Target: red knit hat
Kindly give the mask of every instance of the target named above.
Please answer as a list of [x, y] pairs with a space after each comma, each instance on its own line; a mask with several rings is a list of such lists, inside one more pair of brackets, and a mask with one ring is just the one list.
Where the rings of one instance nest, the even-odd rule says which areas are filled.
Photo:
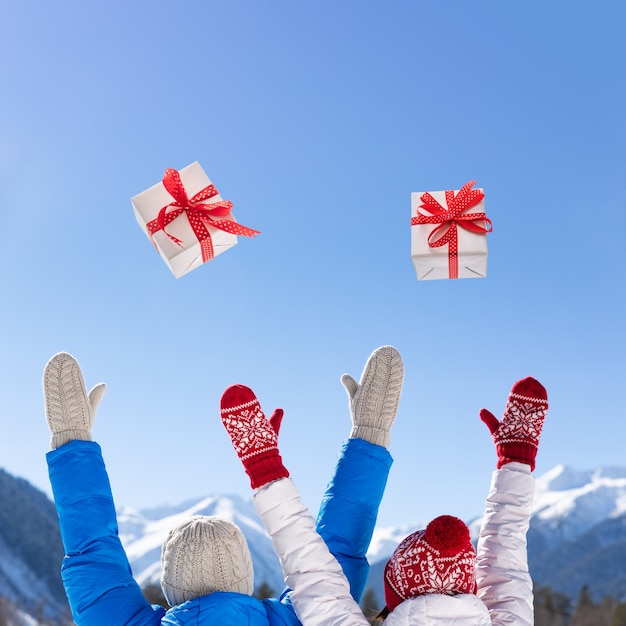
[[476, 592], [475, 571], [476, 552], [470, 541], [470, 532], [465, 523], [458, 518], [446, 515], [438, 517], [429, 523], [425, 530], [416, 531], [404, 539], [398, 546], [386, 565], [384, 575], [384, 589], [387, 608], [391, 611], [402, 602], [411, 597], [432, 593], [452, 595], [459, 594], [471, 594]]

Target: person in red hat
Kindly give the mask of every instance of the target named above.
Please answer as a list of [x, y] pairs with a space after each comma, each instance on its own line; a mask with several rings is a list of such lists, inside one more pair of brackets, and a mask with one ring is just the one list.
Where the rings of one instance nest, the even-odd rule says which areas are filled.
[[489, 429], [496, 447], [497, 460], [476, 551], [471, 543], [469, 530], [462, 520], [452, 516], [441, 516], [430, 522], [425, 529], [412, 533], [400, 543], [387, 563], [384, 572], [385, 607], [377, 617], [388, 626], [419, 626], [423, 624], [446, 624], [453, 620], [456, 625], [487, 626], [510, 624], [533, 626], [534, 621], [532, 583], [527, 564], [526, 538], [532, 506], [534, 483], [531, 473], [534, 469], [539, 440], [548, 406], [546, 389], [536, 380], [529, 377], [514, 383], [501, 422], [487, 409], [480, 410], [480, 417]]
[[[462, 520], [452, 516], [441, 516], [430, 522], [425, 529], [411, 534], [400, 543], [386, 565], [384, 575], [385, 607], [376, 618], [387, 626], [506, 626], [534, 626], [532, 582], [528, 568], [526, 540], [533, 500], [535, 459], [548, 404], [546, 389], [535, 378], [524, 378], [513, 385], [501, 422], [487, 409], [480, 410], [480, 417], [490, 430], [496, 448], [497, 468], [493, 474], [476, 551], [471, 543], [469, 530]], [[238, 385], [225, 390], [221, 406], [222, 420], [247, 473], [255, 475], [262, 471], [263, 479], [256, 484], [254, 503], [281, 559], [286, 581], [291, 589], [291, 602], [303, 626], [366, 626], [370, 624], [350, 594], [348, 583], [338, 563], [315, 530], [315, 526], [278, 454], [277, 442], [254, 394], [249, 388]]]
[[416, 531], [405, 538], [396, 549], [386, 565], [384, 573], [384, 590], [387, 610], [391, 611], [408, 598], [431, 594], [455, 595], [476, 593], [476, 578], [475, 574], [476, 552], [471, 542], [469, 529], [461, 519], [448, 515], [442, 515], [431, 521], [424, 530]]

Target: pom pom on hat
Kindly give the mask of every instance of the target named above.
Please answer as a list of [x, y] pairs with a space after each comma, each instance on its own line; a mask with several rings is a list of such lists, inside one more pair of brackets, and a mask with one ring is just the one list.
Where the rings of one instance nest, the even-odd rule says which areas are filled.
[[470, 533], [468, 527], [460, 519], [450, 516], [441, 516], [429, 523], [424, 532], [423, 538], [431, 547], [439, 552], [441, 556], [449, 557], [465, 550], [470, 542]]
[[219, 591], [252, 595], [254, 578], [251, 557], [247, 543], [240, 529], [231, 521], [211, 516], [194, 516], [171, 530], [164, 541], [161, 560], [162, 568], [161, 586], [165, 597], [170, 606], [175, 606], [191, 599]]
[[391, 611], [402, 602], [411, 597], [431, 593], [452, 595], [476, 592], [475, 572], [476, 553], [470, 541], [470, 531], [463, 521], [453, 516], [440, 516], [429, 523], [425, 530], [416, 531], [404, 539], [398, 546], [386, 565], [384, 575], [384, 589], [387, 608]]

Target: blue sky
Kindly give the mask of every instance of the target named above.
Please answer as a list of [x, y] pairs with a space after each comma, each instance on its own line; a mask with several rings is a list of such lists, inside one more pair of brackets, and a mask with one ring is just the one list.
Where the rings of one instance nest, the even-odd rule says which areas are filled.
[[[551, 406], [538, 456], [538, 475], [561, 462], [579, 468], [626, 464], [624, 408], [626, 173], [625, 9], [620, 3], [453, 1], [184, 2], [43, 3], [25, 0], [5, 4], [0, 29], [0, 222], [1, 226], [0, 403], [0, 465], [49, 492], [45, 459], [49, 438], [43, 410], [41, 374], [48, 357], [64, 349], [79, 358], [88, 384], [108, 383], [93, 435], [103, 446], [117, 503], [138, 508], [177, 503], [211, 493], [249, 494], [249, 485], [218, 419], [219, 396], [233, 382], [252, 386], [268, 413], [277, 405], [285, 408], [280, 450], [307, 503], [315, 511], [339, 446], [350, 427], [346, 395], [338, 380], [343, 371], [358, 377], [371, 350], [386, 343], [398, 347], [407, 368], [404, 391], [391, 442], [394, 464], [379, 519], [381, 524], [420, 522], [446, 512], [469, 518], [481, 512], [495, 458], [490, 436], [477, 415], [483, 405], [500, 416], [513, 381], [532, 374], [547, 386]], [[179, 169], [198, 159], [242, 223], [263, 232], [176, 281], [135, 222], [129, 198], [159, 181], [166, 167]], [[417, 282], [410, 258], [410, 193], [459, 187], [472, 178], [484, 188], [487, 213], [493, 222], [487, 279]]]

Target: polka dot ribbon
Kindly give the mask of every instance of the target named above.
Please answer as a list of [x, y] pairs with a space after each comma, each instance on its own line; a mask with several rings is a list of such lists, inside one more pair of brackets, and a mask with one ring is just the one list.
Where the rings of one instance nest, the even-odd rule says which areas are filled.
[[492, 231], [491, 220], [487, 218], [485, 212], [465, 213], [468, 209], [479, 204], [484, 197], [483, 192], [472, 188], [476, 181], [469, 181], [455, 194], [453, 190], [446, 190], [445, 195], [447, 210], [428, 192], [424, 193], [420, 198], [422, 203], [419, 208], [424, 209], [429, 215], [417, 212], [417, 216], [411, 218], [411, 225], [432, 224], [438, 224], [430, 233], [428, 239], [429, 247], [434, 248], [449, 245], [448, 255], [449, 271], [449, 278], [454, 279], [458, 278], [458, 226], [477, 234], [485, 234]]
[[200, 244], [203, 263], [213, 258], [214, 254], [212, 239], [207, 225], [220, 230], [236, 235], [253, 237], [260, 232], [237, 223], [232, 219], [214, 219], [228, 216], [233, 206], [232, 202], [222, 200], [207, 204], [201, 203], [219, 194], [214, 186], [210, 185], [204, 188], [189, 199], [182, 183], [179, 172], [174, 169], [167, 169], [162, 180], [164, 186], [174, 200], [160, 210], [158, 216], [146, 225], [151, 238], [157, 232], [161, 230], [177, 245], [182, 245], [181, 240], [167, 232], [165, 227], [182, 214], [186, 214], [192, 229]]

